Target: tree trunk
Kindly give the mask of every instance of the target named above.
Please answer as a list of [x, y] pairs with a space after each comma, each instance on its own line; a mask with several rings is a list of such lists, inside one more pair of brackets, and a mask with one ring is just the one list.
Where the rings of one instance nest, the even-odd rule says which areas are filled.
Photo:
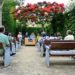
[[0, 26], [2, 26], [2, 7], [4, 2], [2, 1], [4, 0], [0, 0]]

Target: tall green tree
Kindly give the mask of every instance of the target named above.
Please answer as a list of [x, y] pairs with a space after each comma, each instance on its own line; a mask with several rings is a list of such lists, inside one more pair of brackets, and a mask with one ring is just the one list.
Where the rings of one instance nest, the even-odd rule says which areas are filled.
[[55, 34], [57, 32], [61, 32], [63, 35], [64, 30], [64, 26], [65, 18], [63, 13], [57, 13], [56, 15], [55, 13], [51, 22], [51, 26], [53, 30], [53, 34]]
[[14, 0], [5, 0], [4, 3], [2, 10], [3, 14], [2, 12], [2, 22], [5, 27], [7, 32], [11, 32], [11, 33], [15, 34], [16, 30], [16, 23], [11, 13], [10, 13], [15, 7], [15, 5]]
[[73, 2], [71, 2], [70, 6], [68, 7], [70, 7], [68, 12], [67, 12], [63, 15], [65, 15], [65, 31], [69, 29], [73, 31], [73, 32], [75, 36], [75, 1]]

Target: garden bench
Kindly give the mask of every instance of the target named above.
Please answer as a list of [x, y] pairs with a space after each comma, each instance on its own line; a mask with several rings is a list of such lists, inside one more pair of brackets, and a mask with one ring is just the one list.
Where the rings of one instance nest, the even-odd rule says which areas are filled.
[[44, 41], [41, 46], [40, 48], [41, 52], [41, 56], [45, 56], [46, 46], [45, 48], [46, 44], [48, 47], [52, 41], [61, 41], [57, 39], [53, 39], [47, 40], [48, 39], [44, 40]]
[[[46, 46], [45, 45], [46, 49], [46, 52], [45, 61], [48, 66], [49, 66], [50, 62], [49, 57], [52, 56], [75, 56], [75, 41], [69, 40], [61, 40], [57, 41], [50, 41], [50, 46], [48, 42]], [[46, 43], [45, 42], [45, 44], [46, 44]]]
[[4, 48], [2, 43], [0, 43], [0, 56], [4, 58], [3, 59], [4, 66], [6, 66], [10, 65], [11, 61], [10, 51], [10, 47], [6, 47]]
[[3, 56], [4, 54], [3, 44], [1, 42], [0, 44], [0, 56]]

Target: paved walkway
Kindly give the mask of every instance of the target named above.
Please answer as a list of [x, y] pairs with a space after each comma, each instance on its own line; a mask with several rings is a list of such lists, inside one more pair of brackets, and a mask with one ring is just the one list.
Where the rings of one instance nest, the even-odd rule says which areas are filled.
[[[75, 64], [71, 63], [73, 64], [70, 63], [69, 65], [69, 63], [67, 64], [63, 63], [63, 61], [62, 59], [62, 62], [59, 61], [58, 63], [57, 61], [57, 65], [56, 63], [50, 65], [52, 66], [48, 67], [47, 67], [44, 62], [44, 58], [42, 56], [41, 58], [40, 52], [38, 52], [36, 47], [32, 46], [22, 46], [21, 51], [20, 49], [18, 53], [17, 51], [17, 54], [12, 58], [13, 60], [11, 65], [5, 68], [1, 66], [0, 69], [0, 75], [75, 75]], [[53, 59], [57, 59], [59, 58], [55, 58]], [[64, 64], [59, 64], [60, 63], [59, 62], [61, 63], [62, 63]], [[66, 58], [65, 59], [66, 61]]]

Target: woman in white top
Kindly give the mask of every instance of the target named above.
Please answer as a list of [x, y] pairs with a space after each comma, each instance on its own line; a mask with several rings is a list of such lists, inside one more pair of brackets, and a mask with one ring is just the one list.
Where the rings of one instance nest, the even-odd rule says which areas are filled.
[[71, 30], [67, 30], [66, 35], [64, 39], [65, 40], [74, 40], [74, 35], [73, 35]]
[[20, 42], [22, 39], [22, 33], [20, 31], [17, 36]]

